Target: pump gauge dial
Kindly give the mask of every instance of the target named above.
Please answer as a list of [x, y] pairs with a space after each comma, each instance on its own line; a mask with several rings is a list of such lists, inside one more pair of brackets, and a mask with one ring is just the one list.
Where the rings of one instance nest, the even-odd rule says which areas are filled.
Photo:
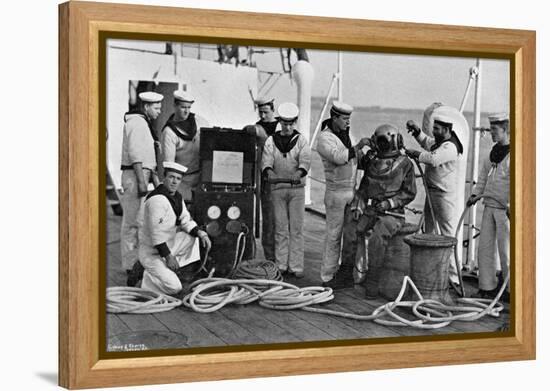
[[234, 205], [227, 210], [227, 217], [230, 219], [235, 220], [239, 218], [241, 214], [241, 211], [239, 207]]
[[214, 220], [218, 219], [221, 215], [221, 210], [218, 206], [214, 205], [213, 205], [208, 208], [207, 213], [208, 218]]

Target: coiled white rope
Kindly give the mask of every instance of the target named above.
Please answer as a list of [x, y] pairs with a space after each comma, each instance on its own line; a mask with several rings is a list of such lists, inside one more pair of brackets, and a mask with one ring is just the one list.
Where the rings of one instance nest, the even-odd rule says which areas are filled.
[[262, 279], [242, 279], [234, 280], [219, 278], [207, 278], [194, 282], [190, 287], [192, 291], [183, 298], [183, 305], [197, 312], [204, 313], [213, 312], [228, 304], [238, 304], [243, 305], [258, 301], [261, 306], [273, 309], [294, 309], [309, 305], [322, 303], [331, 300], [334, 296], [331, 288], [315, 287], [299, 288], [292, 284], [281, 281]]
[[[199, 313], [208, 313], [213, 312], [229, 304], [247, 304], [257, 301], [260, 306], [276, 310], [291, 310], [296, 309], [359, 320], [371, 320], [377, 323], [389, 326], [408, 326], [424, 329], [435, 329], [445, 327], [454, 321], [473, 321], [487, 315], [497, 318], [504, 307], [498, 300], [505, 289], [508, 277], [504, 283], [498, 295], [492, 300], [487, 299], [459, 298], [457, 303], [462, 303], [467, 306], [450, 306], [431, 299], [424, 299], [410, 278], [405, 276], [401, 290], [396, 300], [380, 306], [369, 315], [361, 315], [320, 308], [311, 307], [312, 305], [328, 302], [334, 298], [332, 289], [323, 287], [311, 287], [301, 288], [285, 282], [259, 279], [255, 280], [232, 280], [217, 278], [209, 278], [196, 281], [191, 287], [192, 291], [183, 298], [183, 305]], [[412, 314], [416, 316], [416, 320], [409, 320], [395, 313], [395, 309], [401, 307], [407, 307], [412, 309]], [[414, 301], [403, 301], [408, 285], [420, 300]], [[386, 315], [395, 320], [382, 319]]]
[[284, 280], [278, 268], [273, 261], [266, 261], [248, 260], [240, 263], [239, 267], [233, 274], [232, 278], [237, 279], [261, 279], [281, 281]]
[[[107, 289], [107, 313], [118, 313], [145, 314], [172, 310], [182, 304], [196, 312], [203, 313], [214, 312], [229, 304], [245, 305], [257, 301], [260, 306], [275, 310], [301, 310], [364, 321], [371, 321], [388, 326], [408, 326], [423, 329], [435, 329], [445, 327], [454, 321], [474, 321], [488, 315], [497, 318], [504, 307], [498, 301], [506, 287], [508, 276], [501, 287], [499, 293], [493, 300], [487, 299], [459, 298], [457, 303], [465, 305], [450, 306], [431, 299], [424, 299], [410, 278], [406, 275], [399, 294], [395, 300], [378, 307], [369, 315], [362, 315], [313, 307], [312, 305], [328, 302], [334, 298], [333, 289], [326, 287], [309, 287], [301, 288], [286, 282], [261, 279], [250, 280], [246, 279], [233, 280], [221, 278], [206, 278], [197, 281], [190, 286], [191, 292], [181, 301], [175, 298], [139, 288], [125, 287], [112, 287]], [[416, 319], [408, 320], [394, 311], [398, 308], [410, 308]], [[408, 286], [419, 299], [415, 301], [403, 301]]]
[[168, 311], [181, 305], [182, 301], [173, 297], [150, 291], [145, 289], [132, 287], [108, 287], [106, 294], [106, 302], [107, 312], [114, 313], [147, 314]]

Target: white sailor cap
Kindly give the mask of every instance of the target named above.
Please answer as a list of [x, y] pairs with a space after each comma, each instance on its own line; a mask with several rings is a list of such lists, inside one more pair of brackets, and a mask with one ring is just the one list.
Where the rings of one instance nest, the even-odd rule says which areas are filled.
[[139, 93], [139, 97], [142, 102], [147, 103], [157, 103], [162, 101], [164, 97], [163, 95], [155, 92], [150, 91]]
[[433, 119], [434, 123], [438, 123], [445, 126], [452, 127], [455, 120], [454, 118], [448, 115], [443, 114], [439, 113], [437, 113], [433, 115]]
[[263, 96], [256, 99], [255, 102], [258, 107], [269, 104], [273, 104], [274, 100], [274, 98], [272, 97]]
[[331, 112], [332, 112], [338, 115], [351, 115], [352, 111], [353, 111], [353, 107], [341, 101], [335, 101], [332, 103]]
[[190, 94], [185, 91], [181, 90], [177, 90], [173, 92], [174, 99], [180, 101], [192, 103], [194, 103], [194, 99]]
[[299, 109], [294, 103], [286, 102], [280, 105], [277, 110], [278, 115], [281, 120], [286, 121], [294, 121], [299, 115]]
[[188, 168], [182, 165], [175, 162], [163, 162], [163, 166], [166, 172], [167, 171], [171, 171], [179, 173], [183, 175], [186, 171], [187, 173]]
[[507, 113], [501, 112], [503, 113], [498, 113], [492, 114], [488, 116], [489, 123], [493, 124], [494, 123], [496, 124], [509, 121], [509, 117], [508, 113]]

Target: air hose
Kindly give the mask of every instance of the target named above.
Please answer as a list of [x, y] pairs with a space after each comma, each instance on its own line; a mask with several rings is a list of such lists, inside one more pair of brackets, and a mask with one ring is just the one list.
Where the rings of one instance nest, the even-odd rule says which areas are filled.
[[[425, 174], [418, 160], [418, 158], [414, 157], [412, 159], [418, 169], [424, 185], [426, 197], [430, 211], [432, 221], [437, 230], [437, 234], [441, 235], [441, 231], [439, 225], [436, 220], [435, 217], [433, 206], [428, 186], [426, 181]], [[423, 220], [424, 219], [421, 219], [420, 224], [422, 224]]]
[[[240, 232], [237, 238], [234, 259], [230, 272], [228, 274], [229, 277], [232, 278], [238, 269], [244, 255], [244, 253], [246, 245], [246, 233], [244, 232]], [[241, 242], [242, 240], [242, 244], [241, 246]]]

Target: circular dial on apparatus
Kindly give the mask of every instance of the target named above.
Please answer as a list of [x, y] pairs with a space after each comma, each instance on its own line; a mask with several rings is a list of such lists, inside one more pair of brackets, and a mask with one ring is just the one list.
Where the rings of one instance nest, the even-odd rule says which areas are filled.
[[235, 220], [239, 218], [241, 214], [241, 211], [239, 207], [234, 205], [227, 210], [227, 217], [230, 219]]
[[221, 214], [221, 210], [218, 206], [214, 205], [213, 205], [208, 208], [207, 213], [208, 218], [214, 220], [219, 218]]

